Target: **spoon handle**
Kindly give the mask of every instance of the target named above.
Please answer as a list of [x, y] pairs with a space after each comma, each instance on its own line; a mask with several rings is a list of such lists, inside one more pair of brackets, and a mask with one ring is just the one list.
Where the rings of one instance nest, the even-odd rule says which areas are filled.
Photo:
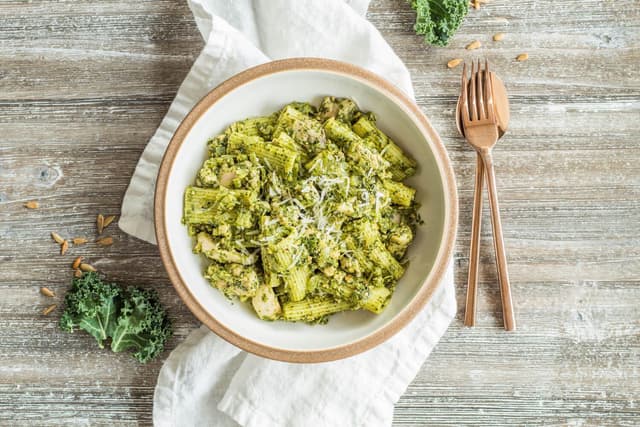
[[510, 285], [508, 275], [506, 255], [501, 224], [495, 179], [495, 175], [491, 151], [488, 149], [481, 149], [479, 152], [482, 156], [485, 165], [490, 208], [491, 208], [491, 219], [493, 231], [493, 238], [496, 255], [496, 261], [501, 292], [502, 304], [503, 310], [504, 326], [507, 331], [513, 331], [516, 327]]
[[468, 281], [464, 322], [464, 326], [475, 326], [475, 322], [477, 307], [476, 303], [477, 299], [477, 290], [479, 266], [480, 238], [483, 202], [482, 198], [484, 177], [485, 173], [484, 163], [480, 154], [478, 152], [477, 157], [474, 192], [473, 202], [472, 221], [469, 262]]

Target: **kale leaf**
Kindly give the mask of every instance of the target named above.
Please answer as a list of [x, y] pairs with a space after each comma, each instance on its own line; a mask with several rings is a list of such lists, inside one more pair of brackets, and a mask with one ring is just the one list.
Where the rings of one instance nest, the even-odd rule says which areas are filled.
[[110, 345], [113, 352], [119, 352], [131, 349], [135, 359], [142, 363], [146, 363], [156, 357], [163, 349], [166, 342], [171, 335], [171, 324], [165, 310], [161, 305], [155, 291], [131, 287], [125, 291], [116, 284], [106, 282], [96, 272], [88, 272], [73, 280], [72, 286], [65, 296], [65, 308], [59, 323], [61, 329], [70, 333], [77, 329], [81, 329], [92, 335], [97, 341], [100, 348], [104, 348], [106, 340], [111, 339]]
[[155, 291], [136, 288], [129, 288], [117, 322], [117, 326], [112, 335], [111, 346], [112, 351], [119, 352], [129, 349], [134, 350], [133, 356], [141, 363], [145, 363], [154, 358], [163, 350], [164, 344], [171, 335], [171, 329], [169, 320], [163, 307], [161, 306]]
[[60, 320], [60, 328], [65, 331], [72, 332], [77, 328], [84, 330], [95, 338], [100, 348], [104, 348], [104, 341], [113, 334], [116, 326], [116, 317], [122, 303], [122, 291], [116, 284], [104, 282], [96, 273], [90, 272], [79, 278], [74, 278], [71, 288], [65, 296], [65, 309]]
[[409, 0], [412, 7], [416, 12], [417, 16], [414, 28], [417, 34], [425, 36], [425, 41], [430, 44], [440, 46], [446, 46], [450, 39], [461, 25], [468, 11], [469, 5], [469, 0]]

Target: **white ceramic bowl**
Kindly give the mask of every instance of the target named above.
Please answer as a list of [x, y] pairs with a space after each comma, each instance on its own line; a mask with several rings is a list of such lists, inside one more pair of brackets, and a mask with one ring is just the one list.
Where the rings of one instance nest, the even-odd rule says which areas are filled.
[[[155, 205], [156, 234], [162, 259], [177, 292], [194, 314], [205, 324], [224, 339], [248, 351], [265, 357], [292, 362], [318, 362], [344, 358], [372, 348], [390, 337], [408, 323], [426, 303], [439, 284], [452, 254], [457, 220], [457, 198], [453, 172], [443, 144], [418, 107], [393, 85], [375, 74], [349, 64], [323, 59], [299, 58], [272, 62], [250, 69], [231, 78], [207, 94], [184, 120], [171, 141], [161, 165], [157, 183]], [[417, 189], [416, 197], [421, 204], [420, 213], [425, 223], [419, 227], [415, 239], [408, 252], [410, 263], [386, 309], [379, 315], [362, 311], [341, 313], [331, 316], [328, 324], [311, 326], [303, 323], [266, 322], [259, 319], [248, 304], [229, 301], [202, 277], [206, 262], [201, 256], [192, 253], [193, 242], [181, 220], [184, 189], [193, 183], [197, 172], [207, 155], [206, 139], [221, 132], [232, 122], [249, 117], [270, 114], [291, 101], [311, 101], [316, 103], [326, 95], [353, 98], [361, 109], [375, 112], [379, 127], [419, 162], [418, 173], [407, 182]]]

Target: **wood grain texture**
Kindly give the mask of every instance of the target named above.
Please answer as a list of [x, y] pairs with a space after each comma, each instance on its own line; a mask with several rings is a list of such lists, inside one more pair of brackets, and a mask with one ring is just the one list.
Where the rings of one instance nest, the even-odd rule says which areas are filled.
[[[456, 254], [459, 315], [396, 407], [394, 423], [399, 426], [448, 425], [637, 425], [640, 421], [640, 150], [640, 8], [637, 1], [560, 0], [552, 2], [494, 0], [471, 14], [448, 48], [426, 47], [412, 31], [413, 13], [404, 0], [374, 0], [368, 16], [412, 71], [417, 100], [447, 145], [457, 175], [461, 212]], [[68, 284], [72, 259], [80, 253], [115, 280], [155, 286], [175, 321], [176, 333], [169, 347], [174, 348], [198, 323], [177, 298], [162, 268], [156, 248], [121, 233], [114, 224], [106, 232], [117, 240], [110, 249], [88, 244], [60, 256], [48, 233], [54, 229], [66, 237], [95, 237], [95, 214], [117, 214], [130, 176], [141, 153], [203, 45], [185, 1], [166, 0], [123, 1], [7, 0], [0, 3], [0, 386], [0, 425], [150, 425], [154, 383], [162, 360], [141, 367], [131, 357], [98, 350], [86, 335], [59, 333], [56, 324], [58, 312], [44, 318], [39, 312], [51, 302], [37, 291], [45, 285], [62, 295]], [[460, 70], [445, 67], [448, 59], [486, 57], [504, 80], [510, 94], [512, 117], [509, 133], [494, 151], [505, 238], [519, 330], [511, 335], [503, 332], [488, 216], [484, 213], [477, 328], [462, 328], [473, 186], [474, 154], [457, 134], [453, 119]], [[42, 208], [30, 211], [21, 207], [26, 200], [39, 200]], [[484, 45], [476, 51], [466, 51], [463, 46], [476, 39]], [[490, 40], [496, 31], [507, 34], [500, 43]], [[527, 62], [514, 61], [523, 51], [530, 55]]]

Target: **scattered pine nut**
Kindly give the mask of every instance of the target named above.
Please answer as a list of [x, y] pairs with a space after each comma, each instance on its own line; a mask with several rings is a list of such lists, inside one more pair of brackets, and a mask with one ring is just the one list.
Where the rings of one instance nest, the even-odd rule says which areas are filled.
[[493, 35], [493, 40], [496, 41], [501, 41], [504, 37], [505, 34], [503, 33], [497, 33]]
[[462, 59], [458, 58], [456, 58], [451, 60], [447, 63], [447, 67], [450, 68], [454, 68], [458, 66], [462, 61]]
[[64, 255], [67, 251], [69, 247], [68, 241], [66, 240], [64, 240], [60, 246], [61, 246], [60, 253], [62, 255]]
[[77, 237], [77, 238], [72, 239], [73, 244], [76, 245], [80, 245], [84, 244], [88, 242], [88, 240], [84, 238]]
[[109, 236], [110, 237], [105, 237], [97, 239], [96, 242], [98, 245], [105, 246], [109, 246], [113, 244], [113, 238]]
[[74, 261], [72, 265], [72, 269], [77, 270], [79, 267], [83, 259], [83, 257], [82, 256], [78, 256]]
[[96, 220], [97, 230], [99, 235], [103, 233], [102, 232], [104, 228], [104, 217], [102, 214], [98, 214]]
[[478, 0], [474, 0], [473, 5], [473, 6], [475, 9], [479, 9], [480, 7], [480, 1]]
[[45, 308], [42, 312], [42, 314], [46, 316], [50, 314], [57, 306], [56, 304], [53, 304]]
[[74, 272], [74, 277], [79, 278], [81, 278], [83, 274], [83, 273], [80, 269], [76, 269]]
[[41, 287], [40, 289], [40, 293], [45, 296], [50, 297], [55, 297], [55, 293], [51, 290], [50, 289], [45, 287]]
[[516, 58], [517, 61], [522, 62], [528, 60], [529, 55], [527, 54], [529, 53], [523, 53], [519, 55]]
[[31, 209], [38, 209], [39, 207], [39, 203], [36, 201], [29, 201], [24, 204], [25, 209], [26, 208]]
[[478, 48], [481, 47], [481, 42], [477, 40], [475, 40], [467, 45], [466, 48], [468, 50], [473, 50]]
[[79, 265], [81, 271], [88, 272], [93, 272], [97, 271], [94, 267], [90, 265], [85, 263], [81, 263], [80, 266]]
[[51, 236], [56, 243], [61, 244], [65, 241], [59, 234], [55, 232], [51, 232]]
[[113, 222], [116, 217], [117, 216], [112, 215], [104, 218], [103, 230], [104, 229], [105, 229]]

